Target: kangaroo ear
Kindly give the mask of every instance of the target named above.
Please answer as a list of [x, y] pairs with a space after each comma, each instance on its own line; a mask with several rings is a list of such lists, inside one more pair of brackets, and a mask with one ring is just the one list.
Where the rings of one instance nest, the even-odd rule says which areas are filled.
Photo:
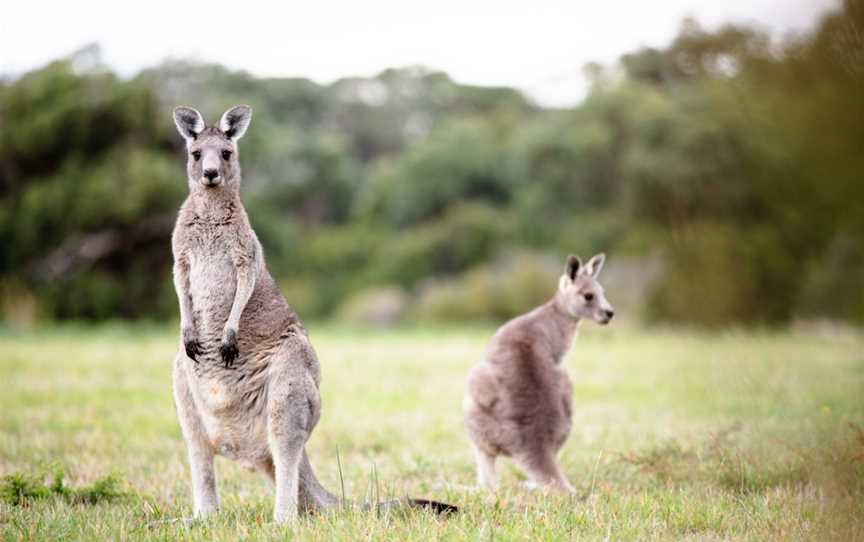
[[566, 265], [565, 270], [565, 274], [569, 277], [571, 281], [575, 279], [579, 271], [582, 267], [582, 263], [578, 256], [572, 254], [568, 256]]
[[604, 253], [599, 253], [591, 258], [586, 264], [583, 272], [596, 279], [603, 267], [606, 258]]
[[205, 123], [201, 114], [193, 108], [181, 106], [174, 109], [173, 116], [175, 124], [180, 134], [188, 141], [194, 140], [205, 128]]
[[219, 125], [220, 129], [228, 139], [237, 140], [241, 138], [245, 133], [251, 121], [252, 113], [252, 109], [248, 106], [242, 105], [238, 105], [225, 112], [221, 118]]

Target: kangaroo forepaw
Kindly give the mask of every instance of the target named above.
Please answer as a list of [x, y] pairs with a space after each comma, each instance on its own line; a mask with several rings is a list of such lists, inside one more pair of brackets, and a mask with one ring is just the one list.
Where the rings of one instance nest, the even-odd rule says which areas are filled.
[[195, 337], [194, 331], [190, 328], [184, 328], [182, 331], [182, 337], [185, 351], [188, 357], [197, 363], [197, 356], [201, 354], [202, 350], [200, 344]]
[[239, 354], [237, 343], [236, 334], [233, 330], [227, 330], [220, 346], [220, 353], [226, 368], [231, 368], [234, 362], [237, 358]]
[[189, 342], [184, 342], [185, 351], [188, 357], [197, 363], [197, 356], [202, 353], [200, 345], [197, 341], [191, 341]]

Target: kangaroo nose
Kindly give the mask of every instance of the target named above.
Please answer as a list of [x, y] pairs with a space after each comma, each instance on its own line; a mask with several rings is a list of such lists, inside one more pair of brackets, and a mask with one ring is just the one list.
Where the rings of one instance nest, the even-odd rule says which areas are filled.
[[215, 169], [208, 169], [203, 172], [204, 177], [208, 179], [209, 181], [213, 181], [218, 175], [218, 171]]
[[613, 318], [615, 313], [614, 312], [613, 310], [605, 310], [605, 314], [608, 319], [612, 319]]

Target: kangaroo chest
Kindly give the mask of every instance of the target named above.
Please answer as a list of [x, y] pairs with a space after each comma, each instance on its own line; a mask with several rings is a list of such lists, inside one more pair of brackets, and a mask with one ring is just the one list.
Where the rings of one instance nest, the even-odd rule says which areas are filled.
[[237, 238], [228, 226], [196, 223], [190, 226], [190, 237], [192, 241], [187, 255], [189, 263], [189, 292], [192, 302], [193, 315], [197, 324], [204, 328], [198, 331], [205, 333], [221, 333], [221, 329], [230, 312], [236, 289], [236, 270], [232, 260]]

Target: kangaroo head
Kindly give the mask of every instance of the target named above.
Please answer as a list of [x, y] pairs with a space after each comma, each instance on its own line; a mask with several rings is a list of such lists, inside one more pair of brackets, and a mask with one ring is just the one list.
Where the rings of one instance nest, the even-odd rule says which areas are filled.
[[597, 279], [605, 261], [605, 254], [601, 253], [594, 256], [583, 266], [578, 256], [572, 255], [568, 257], [564, 273], [559, 280], [559, 286], [556, 295], [556, 303], [568, 314], [574, 318], [589, 318], [603, 325], [608, 324], [614, 316], [614, 310], [610, 303], [606, 300], [604, 290]]
[[187, 107], [176, 107], [173, 114], [177, 129], [186, 141], [187, 153], [187, 173], [190, 190], [215, 190], [221, 188], [238, 189], [241, 177], [238, 153], [237, 142], [243, 135], [251, 122], [252, 110], [249, 106], [241, 105], [230, 109], [223, 114], [217, 126], [206, 126], [203, 117], [197, 110]]

